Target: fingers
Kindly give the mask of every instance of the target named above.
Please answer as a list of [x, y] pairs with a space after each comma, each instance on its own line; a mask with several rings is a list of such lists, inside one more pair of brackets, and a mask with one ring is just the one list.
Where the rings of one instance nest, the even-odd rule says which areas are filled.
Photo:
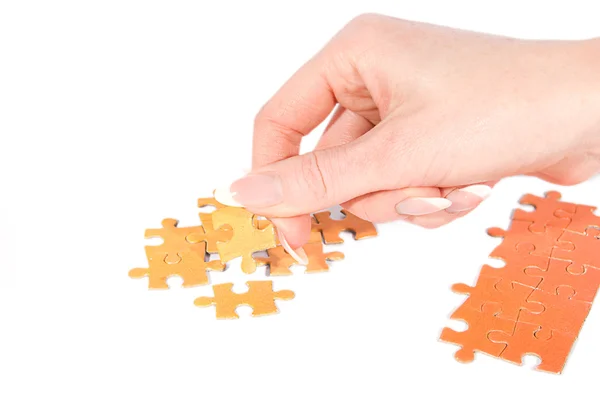
[[366, 133], [375, 126], [363, 117], [343, 107], [339, 106], [334, 113], [329, 123], [325, 129], [315, 149], [324, 149], [347, 144], [355, 140]]
[[319, 125], [331, 112], [336, 104], [336, 100], [327, 80], [325, 72], [326, 61], [321, 52], [308, 62], [295, 73], [263, 107], [255, 118], [253, 142], [253, 169], [299, 154], [301, 139]]
[[230, 190], [234, 199], [252, 212], [269, 217], [290, 217], [322, 210], [370, 192], [387, 189], [386, 184], [392, 183], [389, 179], [381, 178], [385, 164], [381, 156], [381, 151], [373, 148], [373, 143], [365, 142], [366, 135], [348, 144], [318, 150], [283, 160], [256, 170], [231, 185]]
[[488, 197], [495, 182], [462, 187], [442, 189], [434, 188], [410, 188], [372, 193], [355, 199], [342, 204], [342, 206], [359, 217], [375, 223], [381, 223], [402, 220], [427, 228], [436, 228], [447, 224], [467, 214], [474, 209], [484, 200]]

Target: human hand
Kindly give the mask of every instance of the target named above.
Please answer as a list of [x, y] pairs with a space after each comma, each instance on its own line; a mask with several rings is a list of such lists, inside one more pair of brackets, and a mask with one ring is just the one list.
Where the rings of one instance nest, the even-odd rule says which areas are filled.
[[[388, 222], [401, 219], [429, 228], [438, 227], [468, 213], [487, 197], [497, 181], [513, 175], [536, 176], [556, 184], [569, 185], [584, 181], [600, 170], [600, 48], [596, 40], [573, 42], [520, 40], [463, 31], [376, 15], [364, 15], [353, 20], [307, 63], [269, 100], [256, 117], [253, 150], [253, 169], [248, 176], [233, 183], [230, 189], [235, 200], [253, 212], [269, 217], [294, 249], [308, 241], [310, 226], [308, 214], [338, 204], [360, 217], [375, 223]], [[314, 151], [299, 156], [300, 141], [327, 118], [337, 104], [337, 109]]]

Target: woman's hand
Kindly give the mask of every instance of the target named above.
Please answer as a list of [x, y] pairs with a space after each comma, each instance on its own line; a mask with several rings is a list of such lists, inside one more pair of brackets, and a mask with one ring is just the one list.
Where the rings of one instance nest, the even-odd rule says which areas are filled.
[[[402, 219], [426, 227], [438, 227], [466, 214], [488, 196], [495, 182], [512, 175], [533, 175], [554, 183], [566, 185], [582, 182], [600, 170], [600, 47], [596, 40], [573, 42], [520, 40], [463, 31], [376, 15], [364, 15], [352, 21], [290, 79], [260, 111], [255, 122], [252, 173], [230, 186], [235, 200], [253, 212], [270, 217], [294, 249], [307, 242], [310, 228], [309, 213], [339, 204], [361, 218], [377, 223]], [[314, 151], [299, 156], [300, 141], [332, 113], [337, 104], [337, 110]]]

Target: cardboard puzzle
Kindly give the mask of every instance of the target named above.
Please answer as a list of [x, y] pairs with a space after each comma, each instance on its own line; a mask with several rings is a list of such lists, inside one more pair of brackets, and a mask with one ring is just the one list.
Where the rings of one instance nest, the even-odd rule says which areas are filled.
[[477, 352], [497, 357], [516, 364], [522, 364], [522, 357], [528, 354], [538, 356], [541, 360], [538, 370], [558, 374], [562, 372], [572, 348], [584, 323], [600, 285], [600, 218], [594, 215], [595, 208], [561, 201], [561, 195], [553, 190], [542, 197], [527, 194], [521, 198], [520, 204], [534, 207], [533, 211], [518, 209], [514, 211], [510, 227], [505, 231], [498, 228], [489, 228], [488, 235], [504, 239], [489, 256], [504, 260], [506, 266], [497, 268], [486, 265], [482, 267], [477, 283], [473, 287], [463, 284], [455, 284], [452, 288], [453, 292], [469, 295], [462, 305], [452, 314], [451, 318], [465, 321], [469, 328], [461, 333], [445, 327], [440, 336], [441, 341], [461, 346], [454, 356], [460, 362], [472, 362]]
[[235, 319], [240, 318], [236, 312], [236, 308], [241, 305], [247, 305], [253, 308], [252, 316], [259, 316], [273, 314], [279, 312], [274, 300], [292, 300], [295, 296], [294, 292], [289, 290], [273, 291], [272, 281], [253, 281], [247, 282], [248, 290], [247, 292], [239, 294], [232, 292], [233, 283], [226, 283], [213, 286], [214, 297], [198, 297], [194, 302], [195, 306], [204, 307], [215, 305], [216, 309], [216, 317], [219, 319]]
[[[210, 272], [226, 272], [228, 262], [241, 258], [241, 269], [246, 274], [253, 274], [259, 266], [268, 266], [270, 276], [293, 275], [289, 268], [298, 264], [280, 243], [273, 224], [265, 218], [251, 213], [244, 208], [228, 206], [220, 203], [214, 198], [199, 198], [196, 205], [204, 211], [199, 212], [200, 225], [179, 228], [177, 219], [167, 218], [162, 221], [162, 228], [147, 229], [145, 233], [146, 238], [162, 238], [161, 245], [145, 246], [148, 268], [134, 268], [129, 271], [129, 277], [136, 279], [147, 278], [149, 289], [169, 289], [167, 279], [175, 275], [182, 279], [184, 288], [210, 285]], [[344, 231], [351, 231], [356, 239], [376, 236], [377, 232], [373, 224], [344, 210], [342, 220], [331, 219], [328, 212], [320, 213], [314, 220], [308, 243], [304, 246], [309, 262], [306, 266], [306, 273], [320, 273], [330, 271], [328, 262], [344, 259], [344, 254], [338, 251], [324, 252], [324, 244], [344, 242], [339, 234]], [[213, 286], [214, 297], [198, 297], [193, 304], [200, 307], [215, 306], [217, 319], [238, 319], [236, 309], [240, 304], [253, 307], [253, 316], [279, 313], [275, 304], [276, 299], [289, 300], [296, 296], [290, 290], [273, 291], [272, 281], [248, 281], [249, 291], [243, 294], [237, 294], [230, 291], [234, 284], [228, 283]], [[257, 253], [266, 251], [268, 258], [257, 257]], [[218, 255], [218, 260], [209, 261], [210, 255]]]

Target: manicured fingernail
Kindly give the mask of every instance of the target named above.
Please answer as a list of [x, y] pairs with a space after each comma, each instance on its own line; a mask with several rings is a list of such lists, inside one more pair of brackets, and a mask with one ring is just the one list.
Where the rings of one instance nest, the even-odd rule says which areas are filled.
[[295, 250], [291, 248], [284, 235], [278, 230], [278, 238], [281, 244], [287, 253], [291, 255], [294, 260], [298, 262], [298, 265], [306, 266], [308, 263], [308, 258], [303, 248], [301, 247]]
[[470, 210], [475, 208], [477, 206], [491, 194], [492, 188], [486, 185], [472, 185], [454, 191], [447, 195], [447, 198], [452, 202], [452, 206], [446, 209], [446, 211], [452, 213]]
[[449, 200], [444, 198], [408, 198], [396, 205], [396, 210], [399, 214], [404, 215], [416, 216], [429, 214], [437, 212], [448, 208], [453, 203]]
[[232, 199], [236, 202], [245, 207], [267, 207], [277, 205], [283, 201], [283, 194], [281, 181], [277, 175], [269, 174], [249, 174], [233, 183], [229, 189]]

